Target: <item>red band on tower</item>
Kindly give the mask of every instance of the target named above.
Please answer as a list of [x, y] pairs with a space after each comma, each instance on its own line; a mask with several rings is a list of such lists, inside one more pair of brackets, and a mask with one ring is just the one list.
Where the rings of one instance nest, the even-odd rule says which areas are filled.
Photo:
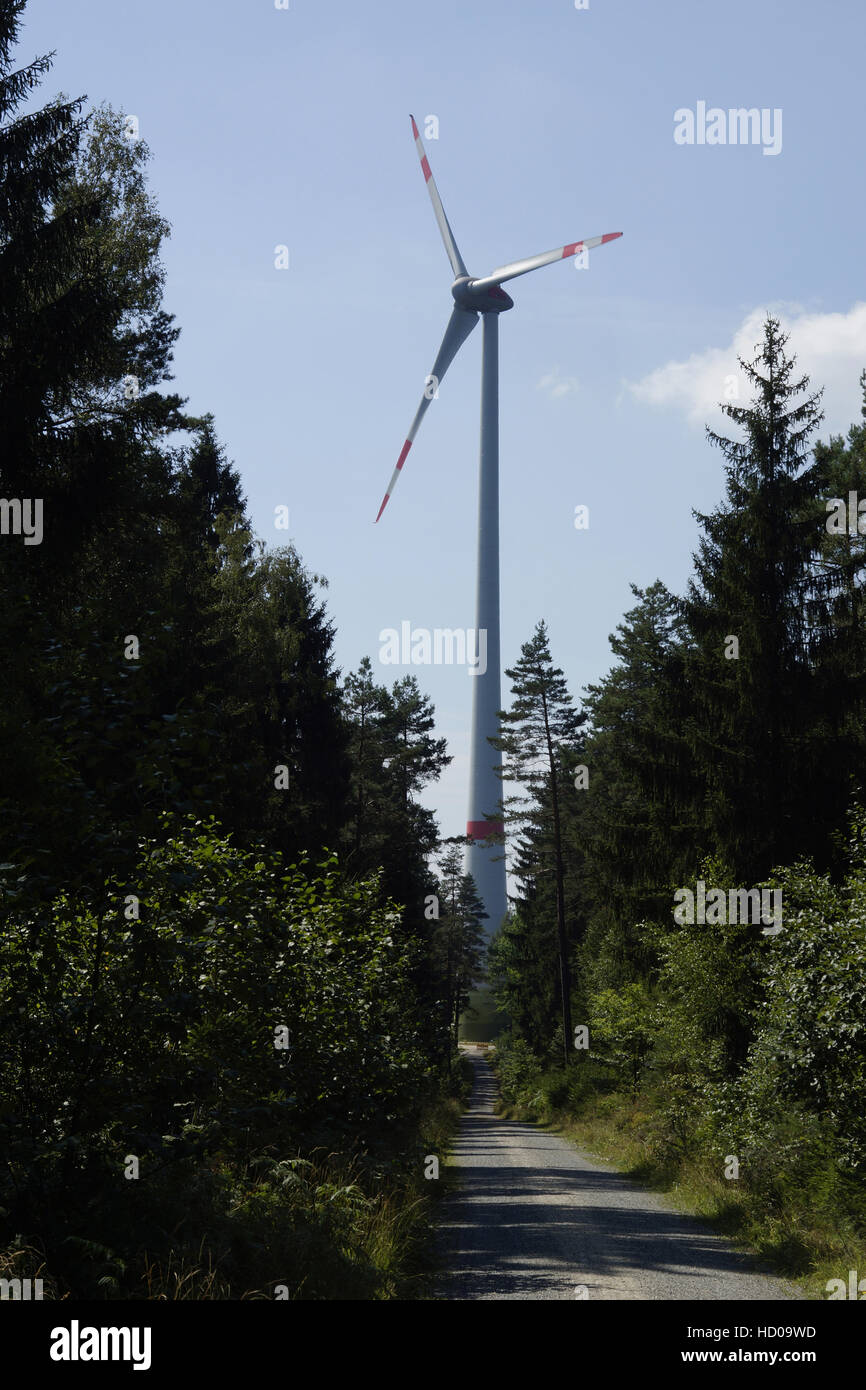
[[481, 821], [468, 821], [466, 833], [469, 838], [475, 840], [484, 840], [491, 836], [504, 834], [504, 823], [497, 821]]

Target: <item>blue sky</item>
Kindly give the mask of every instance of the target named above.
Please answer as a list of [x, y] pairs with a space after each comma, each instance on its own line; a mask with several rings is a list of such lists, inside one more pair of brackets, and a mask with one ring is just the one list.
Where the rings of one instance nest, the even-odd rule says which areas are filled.
[[[501, 319], [501, 507], [503, 658], [510, 666], [541, 616], [575, 697], [611, 665], [607, 637], [631, 603], [629, 582], [684, 587], [698, 534], [690, 509], [709, 510], [722, 498], [722, 458], [702, 436], [741, 352], [753, 347], [767, 306], [781, 313], [804, 368], [826, 387], [827, 433], [859, 419], [859, 372], [866, 364], [863, 261], [866, 8], [852, 0], [734, 0], [711, 6], [688, 0], [594, 0], [582, 11], [570, 0], [440, 0], [439, 4], [297, 0], [281, 11], [272, 0], [30, 0], [18, 59], [58, 50], [42, 98], [61, 90], [135, 114], [153, 155], [150, 183], [174, 232], [166, 248], [166, 306], [184, 330], [175, 355], [176, 385], [196, 413], [209, 410], [241, 475], [257, 531], [273, 545], [287, 538], [274, 528], [274, 508], [290, 507], [290, 535], [310, 568], [327, 576], [339, 666], [348, 671], [369, 653], [382, 680], [406, 673], [377, 663], [380, 631], [408, 619], [415, 627], [473, 627], [481, 331], [471, 337], [440, 387], [381, 524], [374, 518], [450, 314], [450, 272], [417, 162], [408, 117], [439, 119], [427, 153], [470, 274], [598, 232], [623, 231], [622, 239], [591, 254], [588, 271], [557, 263], [509, 285], [516, 307]], [[471, 679], [458, 667], [417, 668], [455, 761], [429, 798], [447, 835], [465, 828]], [[766, 156], [760, 145], [676, 145], [673, 113], [698, 104], [782, 111], [782, 151]], [[573, 528], [576, 505], [590, 507], [589, 530]], [[289, 247], [289, 269], [275, 269], [276, 246]]]

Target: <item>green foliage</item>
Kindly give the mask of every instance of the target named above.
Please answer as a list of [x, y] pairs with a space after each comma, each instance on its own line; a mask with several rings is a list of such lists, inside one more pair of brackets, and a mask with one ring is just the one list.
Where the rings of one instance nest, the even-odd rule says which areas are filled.
[[471, 992], [478, 987], [484, 976], [484, 952], [485, 940], [483, 924], [487, 916], [472, 877], [462, 872], [460, 850], [453, 845], [445, 854], [441, 862], [441, 876], [435, 884], [439, 916], [433, 935], [433, 961], [441, 982], [444, 1029], [453, 1049], [457, 1048], [460, 1019], [469, 1002]]
[[[865, 833], [863, 812], [856, 809], [846, 850], [845, 817], [866, 776], [864, 728], [864, 544], [843, 525], [827, 528], [828, 499], [865, 489], [866, 425], [824, 444], [812, 442], [821, 418], [820, 396], [797, 371], [778, 321], [769, 316], [753, 359], [740, 363], [752, 388], [750, 401], [723, 406], [739, 437], [708, 435], [725, 459], [725, 498], [714, 512], [701, 516], [694, 577], [683, 600], [658, 583], [633, 590], [637, 601], [610, 639], [616, 665], [585, 694], [580, 742], [573, 745], [589, 776], [577, 787], [536, 763], [532, 815], [515, 863], [521, 890], [514, 913], [491, 948], [490, 972], [500, 1003], [511, 1016], [514, 1040], [539, 1060], [525, 1076], [510, 1080], [507, 1041], [503, 1044], [503, 1093], [530, 1112], [547, 1117], [570, 1108], [595, 1116], [600, 1132], [640, 1134], [646, 1170], [708, 1183], [725, 1210], [745, 1212], [750, 1229], [781, 1252], [793, 1265], [821, 1243], [806, 1228], [810, 1202], [825, 1233], [856, 1243], [866, 1226], [862, 1184], [866, 1154]], [[678, 924], [672, 917], [675, 891], [700, 879], [722, 890], [765, 887], [783, 893], [782, 931], [766, 937], [757, 924]], [[563, 898], [575, 968], [574, 1017], [589, 1020], [592, 1052], [568, 1076], [551, 1063], [564, 1039], [555, 1008], [557, 908]], [[563, 894], [557, 894], [550, 869], [550, 828], [557, 819], [561, 828]], [[726, 1154], [741, 1160], [740, 1186], [723, 1197]], [[739, 638], [738, 659], [728, 659], [730, 636]], [[526, 744], [527, 756], [543, 749], [537, 737]]]
[[[734, 440], [708, 430], [709, 440], [721, 450], [726, 462], [726, 500], [711, 516], [697, 515], [703, 531], [695, 558], [696, 573], [683, 604], [690, 640], [686, 669], [688, 737], [704, 783], [702, 805], [714, 848], [731, 864], [737, 877], [753, 880], [822, 839], [815, 823], [831, 829], [841, 826], [848, 789], [823, 756], [822, 740], [808, 736], [823, 719], [819, 686], [813, 678], [812, 643], [821, 628], [831, 578], [820, 577], [813, 562], [822, 543], [825, 483], [820, 464], [809, 458], [810, 441], [821, 419], [820, 391], [807, 396], [808, 377], [796, 377], [796, 359], [786, 353], [787, 338], [776, 319], [769, 316], [754, 360], [739, 363], [754, 390], [750, 403], [721, 407], [744, 437]], [[729, 634], [739, 639], [738, 658], [725, 656]], [[772, 786], [773, 812], [768, 814], [767, 795]]]
[[644, 986], [633, 982], [619, 990], [605, 989], [590, 997], [589, 1005], [591, 1054], [611, 1064], [620, 1081], [629, 1086], [632, 1096], [636, 1100], [640, 1081], [652, 1050], [659, 1024], [655, 1007]]
[[579, 955], [586, 989], [616, 988], [648, 973], [655, 963], [652, 944], [637, 924], [666, 912], [670, 898], [669, 883], [681, 883], [693, 864], [700, 826], [688, 805], [697, 794], [694, 764], [682, 727], [682, 673], [685, 633], [677, 599], [658, 581], [644, 589], [631, 585], [636, 602], [609, 640], [617, 663], [597, 685], [588, 686], [584, 704], [591, 724], [583, 756], [590, 782], [566, 801], [567, 886], [576, 913], [587, 923]]
[[499, 772], [504, 781], [516, 782], [522, 790], [503, 799], [504, 814], [513, 827], [523, 829], [526, 835], [517, 867], [518, 876], [526, 881], [543, 874], [552, 875], [564, 1066], [570, 1062], [571, 1014], [571, 957], [572, 935], [566, 906], [563, 822], [563, 801], [568, 794], [569, 776], [578, 759], [580, 732], [586, 716], [575, 711], [562, 671], [553, 664], [546, 626], [541, 620], [529, 641], [523, 644], [518, 664], [505, 672], [512, 682], [513, 703], [510, 710], [499, 711], [500, 736], [489, 741], [504, 756]]
[[497, 935], [493, 937], [488, 948], [488, 977], [499, 1009], [511, 1020], [514, 1033], [524, 1040], [532, 1050], [540, 1055], [554, 1032], [558, 1015], [556, 934], [551, 912], [538, 911], [539, 903], [529, 902], [507, 917]]
[[[276, 1162], [321, 1145], [366, 1153], [368, 1163], [384, 1163], [411, 1143], [422, 1110], [434, 1092], [433, 1076], [419, 1048], [410, 983], [411, 952], [393, 938], [399, 912], [380, 903], [376, 881], [347, 882], [333, 858], [286, 867], [278, 855], [236, 848], [215, 826], [190, 819], [177, 825], [166, 819], [161, 840], [143, 842], [135, 873], [128, 882], [108, 881], [98, 899], [74, 901], [63, 893], [43, 913], [10, 913], [0, 945], [0, 1005], [6, 1043], [0, 1063], [0, 1147], [6, 1158], [0, 1177], [0, 1207], [13, 1212], [17, 1230], [53, 1234], [53, 1268], [63, 1270], [68, 1242], [105, 1230], [105, 1244], [123, 1239], [111, 1222], [129, 1202], [133, 1230], [135, 1206], [161, 1227], [157, 1212], [164, 1172], [243, 1168], [258, 1153], [275, 1155]], [[142, 1176], [129, 1183], [123, 1173], [126, 1154], [138, 1155]], [[129, 893], [139, 898], [139, 918], [130, 917]], [[281, 1028], [287, 1028], [288, 1048], [275, 1046]]]
[[415, 676], [395, 681], [391, 689], [374, 683], [370, 658], [364, 657], [357, 672], [348, 674], [343, 682], [342, 693], [349, 734], [351, 773], [348, 809], [343, 837], [349, 867], [360, 874], [381, 865], [387, 890], [404, 903], [417, 907], [429, 886], [425, 860], [437, 847], [438, 837], [432, 815], [417, 800], [418, 793], [451, 762], [444, 740], [432, 738], [433, 712], [429, 699], [421, 693]]
[[[394, 1297], [393, 1271], [424, 1221], [415, 1182], [425, 1106], [453, 1077], [438, 962], [422, 906], [439, 831], [418, 795], [449, 761], [429, 700], [410, 676], [382, 694], [369, 757], [352, 692], [333, 664], [334, 627], [320, 593], [327, 581], [308, 571], [293, 546], [268, 550], [251, 535], [240, 480], [209, 414], [191, 418], [167, 386], [178, 329], [163, 308], [162, 248], [170, 230], [147, 185], [148, 148], [107, 104], [83, 117], [84, 99], [32, 102], [51, 62], [45, 56], [16, 71], [13, 54], [24, 4], [0, 0], [0, 491], [43, 503], [44, 544], [0, 546], [0, 646], [8, 657], [0, 671], [0, 1026], [8, 1043], [0, 1063], [0, 1213], [9, 1239], [23, 1232], [49, 1257], [61, 1288], [128, 1297], [147, 1262], [148, 1296], [220, 1296], [254, 1281], [293, 1236], [292, 1297]], [[466, 926], [454, 982], [459, 995], [476, 966], [471, 930], [475, 909], [464, 885], [459, 905]], [[322, 1144], [328, 1152], [308, 1182], [297, 1165]], [[124, 1154], [140, 1157], [140, 1178], [123, 1178]], [[274, 1048], [274, 1028], [288, 1029], [290, 1048]]]
[[866, 1084], [866, 813], [858, 807], [852, 818], [850, 847], [852, 868], [840, 889], [806, 863], [778, 874], [786, 905], [784, 927], [770, 949], [757, 1032], [743, 1084], [752, 1106], [764, 1095], [786, 1102], [793, 1101], [828, 1124], [835, 1138], [835, 1162], [862, 1175], [866, 1169], [866, 1116], [863, 1103]]
[[493, 1060], [502, 1096], [508, 1103], [523, 1106], [529, 1105], [536, 1098], [543, 1069], [543, 1063], [530, 1049], [524, 1039], [505, 1036], [497, 1042]]

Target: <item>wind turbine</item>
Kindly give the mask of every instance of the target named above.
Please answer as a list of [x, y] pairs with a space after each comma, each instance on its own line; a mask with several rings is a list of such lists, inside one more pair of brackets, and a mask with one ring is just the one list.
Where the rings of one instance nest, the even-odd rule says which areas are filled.
[[469, 276], [446, 215], [414, 117], [410, 117], [416, 147], [437, 222], [455, 278], [450, 289], [455, 305], [418, 407], [375, 521], [381, 518], [428, 407], [448, 368], [481, 317], [483, 325], [476, 619], [476, 651], [480, 640], [478, 633], [487, 630], [486, 671], [474, 677], [469, 800], [466, 871], [472, 874], [487, 914], [486, 930], [490, 935], [498, 929], [507, 909], [505, 860], [494, 837], [503, 835], [503, 822], [491, 818], [502, 799], [501, 782], [495, 770], [500, 760], [487, 739], [499, 734], [497, 713], [500, 708], [499, 508], [498, 487], [498, 316], [513, 307], [513, 300], [501, 287], [505, 281], [612, 241], [623, 234], [611, 233], [572, 243], [501, 267], [478, 279]]

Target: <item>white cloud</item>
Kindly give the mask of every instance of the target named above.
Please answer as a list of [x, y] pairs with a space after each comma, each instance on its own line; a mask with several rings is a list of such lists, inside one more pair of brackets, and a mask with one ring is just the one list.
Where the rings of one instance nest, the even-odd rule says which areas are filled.
[[540, 379], [536, 386], [537, 390], [544, 391], [550, 399], [557, 399], [576, 392], [580, 390], [580, 384], [578, 379], [574, 377], [561, 377], [558, 365], [549, 373]]
[[756, 309], [747, 315], [727, 346], [709, 348], [682, 361], [669, 361], [638, 381], [627, 383], [628, 389], [639, 402], [681, 411], [692, 424], [717, 426], [720, 419], [719, 402], [745, 403], [751, 398], [748, 384], [738, 365], [737, 358], [754, 359], [756, 346], [762, 340], [765, 315], [771, 311], [790, 335], [787, 351], [796, 354], [798, 374], [808, 374], [812, 391], [825, 386], [823, 403], [826, 419], [821, 434], [846, 432], [849, 424], [860, 421], [861, 394], [858, 377], [866, 365], [866, 303], [858, 302], [846, 313], [807, 313], [798, 305]]

